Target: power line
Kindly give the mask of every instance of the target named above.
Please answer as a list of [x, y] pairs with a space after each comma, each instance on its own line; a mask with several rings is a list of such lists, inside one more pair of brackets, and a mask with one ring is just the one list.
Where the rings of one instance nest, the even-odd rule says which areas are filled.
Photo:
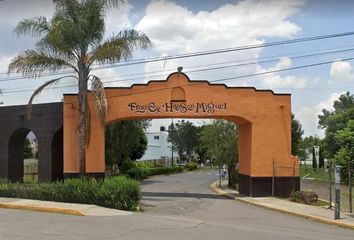
[[354, 31], [349, 32], [339, 33], [333, 34], [321, 35], [309, 37], [287, 40], [277, 41], [266, 43], [242, 46], [240, 47], [224, 48], [207, 51], [194, 52], [190, 53], [173, 55], [162, 57], [154, 57], [142, 59], [137, 59], [129, 61], [123, 62], [125, 63], [110, 64], [107, 66], [104, 64], [96, 64], [98, 65], [102, 65], [101, 67], [97, 67], [95, 70], [103, 69], [107, 68], [128, 66], [153, 62], [162, 61], [172, 60], [184, 58], [196, 57], [201, 56], [218, 54], [231, 52], [248, 50], [266, 47], [270, 47], [288, 44], [320, 40], [327, 39], [350, 36], [354, 35]]
[[[354, 60], [354, 57], [350, 57], [352, 58], [347, 58], [340, 60], [327, 61], [323, 62], [309, 64], [298, 66], [287, 68], [268, 71], [256, 73], [237, 76], [212, 80], [208, 81], [211, 83], [228, 81], [238, 79], [250, 77], [258, 76], [275, 73], [288, 71], [293, 70], [318, 66], [330, 64], [341, 61], [349, 61]], [[168, 88], [163, 88], [145, 91], [140, 92], [136, 93], [126, 94], [107, 97], [109, 98], [126, 96], [140, 94], [148, 92], [153, 92], [160, 91], [168, 89], [173, 89], [170, 87], [166, 87]], [[34, 89], [27, 89], [25, 90], [3, 91], [3, 94], [10, 93], [24, 92], [36, 90]], [[199, 82], [193, 82], [193, 80], [190, 84], [182, 85], [182, 87], [186, 87], [191, 86], [198, 84], [202, 84]], [[77, 85], [71, 85], [69, 86], [52, 87], [51, 89], [58, 88], [69, 87], [73, 87]]]
[[[249, 62], [222, 66], [211, 68], [204, 68], [195, 70], [185, 71], [185, 73], [203, 72], [206, 71], [216, 70], [232, 68], [244, 67], [267, 63], [277, 62], [280, 60], [279, 59], [272, 59], [260, 61]], [[288, 57], [289, 59], [294, 60], [298, 59], [309, 58], [333, 54], [350, 52], [354, 51], [354, 48], [349, 48], [345, 49], [331, 51], [315, 53], [303, 55], [299, 55], [292, 57]], [[164, 77], [166, 74], [159, 74], [161, 75], [156, 75], [141, 77], [129, 78], [120, 80], [104, 81], [103, 83], [121, 82], [125, 82], [137, 80], [150, 78], [155, 77]], [[141, 75], [145, 75], [151, 73], [169, 73], [174, 69], [167, 69], [162, 71], [156, 71], [145, 73], [140, 73], [121, 75], [120, 77], [132, 76]], [[2, 89], [5, 90], [34, 90], [36, 89], [28, 88], [25, 89], [21, 88], [12, 88], [8, 89]], [[239, 60], [237, 61], [232, 61], [228, 63], [237, 62], [244, 62], [248, 60]], [[106, 79], [115, 78], [118, 76], [114, 76], [101, 79]], [[77, 85], [75, 85], [61, 86], [64, 87], [73, 87]], [[188, 67], [191, 68], [195, 68], [203, 65], [200, 65], [195, 67]], [[203, 66], [207, 66], [210, 64], [207, 64]], [[213, 63], [209, 65], [214, 65]]]

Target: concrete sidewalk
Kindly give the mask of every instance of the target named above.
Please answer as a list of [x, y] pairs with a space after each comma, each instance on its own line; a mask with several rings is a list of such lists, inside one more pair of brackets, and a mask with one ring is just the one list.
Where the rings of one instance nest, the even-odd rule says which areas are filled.
[[337, 220], [334, 220], [334, 210], [321, 207], [308, 205], [297, 203], [282, 199], [273, 197], [264, 197], [254, 198], [242, 196], [235, 190], [227, 188], [227, 181], [222, 181], [221, 187], [219, 187], [219, 181], [216, 181], [210, 184], [210, 188], [217, 193], [226, 197], [234, 199], [238, 201], [257, 206], [273, 210], [287, 214], [295, 215], [301, 217], [318, 221], [325, 223], [339, 226], [352, 229], [354, 230], [354, 213], [350, 214], [351, 213], [341, 212], [341, 218]]
[[102, 207], [94, 205], [82, 204], [68, 203], [58, 202], [44, 201], [27, 199], [5, 198], [0, 198], [0, 208], [17, 209], [22, 210], [26, 210], [46, 212], [53, 213], [66, 214], [80, 216], [122, 216], [134, 214], [133, 212], [119, 210], [107, 208]]

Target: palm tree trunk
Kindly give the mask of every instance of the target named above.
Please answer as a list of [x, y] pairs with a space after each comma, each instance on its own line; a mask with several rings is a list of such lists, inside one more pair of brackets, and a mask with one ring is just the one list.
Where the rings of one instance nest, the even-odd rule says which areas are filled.
[[88, 105], [87, 98], [87, 80], [88, 72], [85, 67], [83, 63], [79, 65], [79, 106], [80, 113], [79, 134], [79, 151], [80, 175], [83, 176], [86, 174], [86, 151], [87, 131], [86, 121], [87, 107], [87, 103]]

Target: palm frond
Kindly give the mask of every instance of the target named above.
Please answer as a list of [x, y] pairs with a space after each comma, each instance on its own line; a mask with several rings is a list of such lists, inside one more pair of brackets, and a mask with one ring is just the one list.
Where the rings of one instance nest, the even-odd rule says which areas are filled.
[[27, 105], [27, 112], [28, 118], [30, 118], [32, 110], [32, 106], [34, 98], [38, 95], [46, 88], [51, 86], [56, 83], [60, 80], [64, 78], [72, 77], [76, 78], [78, 77], [72, 76], [64, 76], [66, 77], [61, 77], [50, 80], [46, 82], [36, 89], [31, 96], [29, 101]]
[[13, 59], [9, 65], [8, 69], [8, 73], [13, 72], [20, 73], [24, 76], [29, 77], [37, 77], [41, 75], [44, 71], [48, 70], [49, 72], [53, 72], [67, 68], [73, 69], [76, 71], [78, 70], [71, 64], [63, 59], [56, 57], [44, 52], [40, 52], [33, 50], [27, 50], [23, 53]]
[[139, 32], [135, 30], [126, 30], [121, 32], [107, 40], [96, 48], [92, 54], [91, 61], [92, 64], [95, 61], [102, 63], [112, 63], [120, 61], [123, 59], [126, 60], [132, 57], [133, 51], [137, 49], [148, 49], [151, 45], [149, 38], [143, 33]]
[[36, 17], [29, 19], [25, 19], [19, 22], [14, 31], [15, 32], [19, 35], [24, 34], [29, 34], [34, 37], [39, 36], [49, 31], [50, 29], [50, 24], [47, 20], [46, 17]]
[[91, 92], [92, 90], [94, 96], [96, 109], [98, 114], [98, 116], [103, 127], [105, 124], [106, 117], [108, 110], [108, 106], [104, 88], [103, 84], [100, 79], [96, 76], [92, 76], [91, 81], [92, 83], [91, 88]]

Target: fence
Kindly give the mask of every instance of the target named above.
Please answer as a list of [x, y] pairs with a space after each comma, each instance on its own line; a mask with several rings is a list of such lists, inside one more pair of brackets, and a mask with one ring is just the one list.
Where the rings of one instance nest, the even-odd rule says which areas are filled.
[[23, 180], [26, 181], [36, 181], [34, 182], [38, 181], [38, 165], [25, 165], [24, 168], [24, 176]]
[[[300, 186], [301, 190], [306, 191], [310, 190], [316, 192], [321, 200], [328, 201], [328, 207], [333, 208], [334, 206], [334, 171], [333, 166], [329, 165], [325, 168], [314, 168], [310, 165], [306, 164], [297, 166], [280, 166], [273, 163], [272, 191], [272, 195], [278, 195], [274, 193], [274, 189], [276, 189], [276, 180], [280, 175], [293, 176], [292, 185], [293, 183], [293, 190], [296, 189], [296, 177], [294, 176], [300, 175]], [[352, 212], [353, 206], [352, 197], [353, 199], [354, 195], [350, 188], [348, 183], [342, 182], [341, 185], [341, 210], [349, 212]]]

